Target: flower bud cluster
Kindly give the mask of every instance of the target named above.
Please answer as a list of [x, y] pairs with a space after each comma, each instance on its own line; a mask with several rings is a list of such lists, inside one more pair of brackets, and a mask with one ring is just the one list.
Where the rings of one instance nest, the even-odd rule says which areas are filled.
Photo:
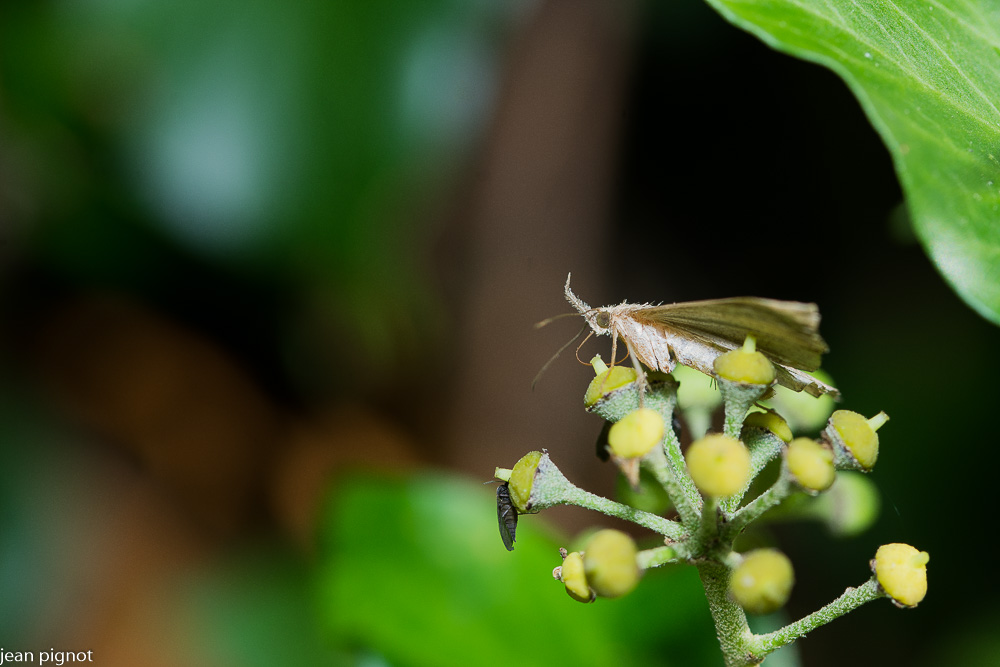
[[[889, 420], [884, 412], [869, 418], [848, 410], [833, 411], [827, 396], [789, 422], [776, 409], [759, 405], [783, 405], [774, 392], [779, 373], [785, 373], [756, 348], [754, 336], [747, 336], [742, 347], [718, 355], [711, 366], [719, 392], [702, 383], [647, 371], [642, 383], [634, 367], [608, 367], [597, 357], [592, 361], [596, 373], [584, 395], [586, 409], [607, 421], [597, 448], [604, 460], [611, 458], [623, 473], [621, 484], [628, 506], [574, 488], [543, 452], [528, 452], [504, 477], [510, 502], [518, 513], [532, 513], [556, 504], [578, 504], [654, 529], [666, 538], [666, 545], [640, 551], [632, 537], [618, 530], [597, 530], [578, 552], [562, 550], [563, 563], [552, 572], [573, 599], [582, 602], [624, 596], [637, 586], [644, 568], [685, 561], [698, 567], [714, 613], [736, 627], [747, 624], [745, 614], [769, 614], [781, 608], [789, 600], [796, 577], [791, 561], [777, 549], [763, 548], [739, 554], [733, 544], [750, 523], [788, 500], [787, 517], [802, 507], [801, 517], [820, 518], [840, 534], [855, 534], [871, 524], [878, 504], [867, 477], [852, 471], [871, 472], [879, 456], [878, 430]], [[816, 616], [816, 627], [832, 618], [829, 609], [841, 604], [835, 616], [878, 596], [888, 597], [899, 607], [914, 607], [925, 597], [927, 553], [902, 543], [881, 546], [871, 564], [874, 576], [865, 586], [850, 590]], [[755, 497], [744, 498], [770, 461], [778, 477], [767, 490], [754, 491]], [[725, 414], [722, 432], [712, 432], [709, 414], [717, 405], [710, 392], [721, 393]], [[653, 484], [664, 497], [639, 502], [640, 468], [643, 484]], [[758, 661], [776, 646], [768, 645], [760, 654], [758, 645], [743, 652]], [[823, 418], [827, 422], [819, 438], [795, 437], [795, 431], [817, 432]], [[804, 632], [797, 624], [784, 641], [789, 643]], [[685, 419], [685, 432], [676, 426], [677, 410]], [[742, 637], [756, 637], [747, 627]], [[682, 434], [691, 444], [682, 448]]]

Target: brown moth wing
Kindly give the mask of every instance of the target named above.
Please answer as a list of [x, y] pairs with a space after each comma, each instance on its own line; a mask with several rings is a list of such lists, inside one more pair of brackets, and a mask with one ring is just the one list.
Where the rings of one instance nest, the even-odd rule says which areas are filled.
[[804, 391], [816, 397], [828, 394], [835, 399], [839, 399], [841, 393], [835, 388], [830, 386], [800, 370], [779, 365], [775, 367], [777, 383], [795, 391]]
[[[835, 398], [839, 398], [840, 394], [837, 389], [793, 367], [778, 362], [775, 366], [777, 383], [795, 391], [804, 391], [816, 397], [828, 394]], [[696, 341], [710, 349], [716, 350], [719, 354], [740, 347], [742, 341], [738, 344], [715, 335], [688, 330], [679, 329], [674, 332], [670, 325], [661, 325], [665, 330], [672, 331], [674, 336], [682, 336], [688, 340]], [[678, 354], [678, 363], [692, 367], [708, 375], [714, 375], [713, 363], [715, 356], [707, 357], [699, 355], [681, 358]]]
[[750, 297], [731, 298], [688, 302], [643, 308], [630, 313], [633, 318], [651, 323], [658, 323], [681, 331], [699, 334], [709, 339], [723, 340], [734, 346], [740, 346], [747, 334], [755, 335], [757, 348], [778, 363], [803, 370], [816, 370], [820, 366], [822, 354], [828, 351], [828, 347], [818, 332], [819, 312], [815, 304]]

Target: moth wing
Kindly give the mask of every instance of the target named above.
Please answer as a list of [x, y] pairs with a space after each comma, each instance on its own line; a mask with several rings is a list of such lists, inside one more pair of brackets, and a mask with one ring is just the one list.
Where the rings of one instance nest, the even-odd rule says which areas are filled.
[[687, 302], [644, 308], [633, 313], [634, 317], [706, 337], [724, 340], [735, 346], [741, 345], [748, 333], [755, 337], [757, 348], [778, 363], [802, 370], [816, 370], [820, 366], [822, 354], [829, 350], [818, 331], [820, 316], [816, 304], [749, 297], [738, 297], [722, 299]]
[[[517, 520], [517, 513], [510, 499], [507, 484], [503, 484], [497, 487], [497, 512], [499, 531], [504, 545], [508, 551], [513, 551], [514, 545]], [[508, 522], [512, 517], [512, 521]]]
[[778, 365], [776, 369], [778, 383], [795, 391], [804, 391], [816, 397], [828, 394], [835, 399], [839, 399], [840, 395], [839, 390], [804, 372], [793, 368], [789, 368]]

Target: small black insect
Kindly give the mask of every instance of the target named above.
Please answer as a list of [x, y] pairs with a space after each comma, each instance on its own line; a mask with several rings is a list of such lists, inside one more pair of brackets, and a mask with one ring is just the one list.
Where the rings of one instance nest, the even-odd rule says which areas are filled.
[[509, 552], [514, 549], [515, 536], [518, 518], [517, 511], [512, 502], [509, 493], [509, 486], [506, 481], [497, 487], [497, 512], [499, 531], [505, 547]]

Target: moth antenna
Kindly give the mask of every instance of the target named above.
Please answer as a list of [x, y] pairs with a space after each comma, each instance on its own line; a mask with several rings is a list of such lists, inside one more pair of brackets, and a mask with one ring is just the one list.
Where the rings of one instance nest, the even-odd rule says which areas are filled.
[[570, 288], [570, 282], [571, 274], [568, 274], [564, 289], [564, 293], [567, 299], [573, 307], [577, 309], [581, 313], [591, 310], [591, 307], [574, 294]]
[[561, 353], [578, 339], [589, 326], [585, 324], [576, 335], [575, 335], [554, 354], [543, 366], [536, 375], [531, 384], [532, 391], [540, 378], [551, 364], [559, 357]]
[[532, 326], [536, 329], [539, 329], [547, 325], [556, 320], [561, 319], [567, 317], [574, 317], [579, 316], [579, 313], [574, 312], [572, 313], [564, 313], [553, 316], [536, 323]]
[[588, 334], [576, 349], [576, 358], [578, 362], [584, 365], [588, 366], [592, 366], [592, 363], [582, 361], [579, 357], [579, 351], [587, 341], [594, 334], [591, 330]]

